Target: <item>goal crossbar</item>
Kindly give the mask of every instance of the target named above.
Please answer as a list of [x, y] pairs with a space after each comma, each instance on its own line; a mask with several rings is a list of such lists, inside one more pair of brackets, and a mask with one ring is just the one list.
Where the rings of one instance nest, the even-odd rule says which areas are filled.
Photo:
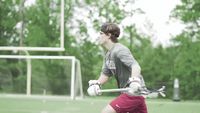
[[63, 51], [66, 49], [62, 47], [13, 47], [15, 46], [11, 47], [1, 46], [0, 49], [2, 51], [7, 51], [11, 50], [16, 51], [25, 51], [23, 50], [30, 51]]
[[76, 57], [75, 59], [75, 56], [50, 56], [36, 55], [29, 55], [31, 56], [27, 55], [0, 55], [0, 58], [5, 59], [5, 58], [10, 59], [66, 59], [70, 60], [70, 59], [75, 61]]

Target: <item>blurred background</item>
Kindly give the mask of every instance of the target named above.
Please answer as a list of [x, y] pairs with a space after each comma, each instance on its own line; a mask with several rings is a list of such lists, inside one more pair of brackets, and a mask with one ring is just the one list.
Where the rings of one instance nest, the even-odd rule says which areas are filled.
[[[167, 99], [173, 99], [174, 81], [177, 77], [179, 81], [180, 98], [184, 100], [200, 100], [200, 43], [200, 0], [110, 0], [64, 0], [64, 51], [19, 51], [13, 50], [9, 51], [1, 50], [0, 55], [37, 55], [74, 56], [80, 60], [83, 90], [86, 95], [86, 91], [89, 79], [97, 79], [101, 70], [103, 59], [103, 49], [96, 44], [96, 40], [99, 34], [100, 25], [105, 22], [113, 22], [119, 25], [121, 29], [120, 42], [127, 46], [131, 51], [141, 66], [143, 75], [146, 82], [147, 87], [152, 88], [158, 88], [165, 84], [166, 88]], [[15, 47], [60, 47], [60, 26], [61, 0], [0, 0], [0, 46]], [[64, 95], [70, 95], [71, 74], [72, 61], [54, 60], [49, 59], [41, 60], [36, 59], [31, 61], [32, 70], [31, 89], [31, 94]], [[27, 68], [26, 60], [22, 59], [12, 59], [4, 58], [0, 60], [0, 94], [26, 94]], [[116, 88], [116, 83], [114, 79], [111, 79], [111, 82], [107, 83], [103, 88]], [[109, 93], [105, 96], [112, 96], [113, 94]]]

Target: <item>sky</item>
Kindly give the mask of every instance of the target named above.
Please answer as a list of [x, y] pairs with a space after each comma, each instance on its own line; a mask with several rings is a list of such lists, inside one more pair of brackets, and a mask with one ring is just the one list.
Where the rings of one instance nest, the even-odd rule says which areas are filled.
[[[135, 2], [133, 2], [129, 0], [118, 0], [119, 3], [120, 1], [119, 7], [123, 7], [125, 10], [130, 11], [131, 9], [135, 9], [139, 8], [146, 13], [142, 14], [135, 14], [131, 17], [126, 17], [122, 20], [120, 24], [120, 28], [124, 28], [121, 26], [135, 25], [139, 33], [148, 35], [152, 41], [153, 45], [157, 45], [160, 44], [166, 47], [171, 45], [170, 40], [170, 39], [178, 34], [183, 30], [184, 26], [181, 22], [181, 21], [174, 18], [170, 18], [170, 14], [177, 4], [180, 4], [180, 0], [135, 0]], [[92, 42], [96, 42], [95, 41], [98, 36], [98, 32], [93, 29], [92, 21], [90, 20], [95, 20], [91, 18], [95, 18], [101, 22], [106, 22], [105, 18], [98, 17], [98, 8], [94, 7], [91, 8], [93, 12], [93, 17], [88, 13], [90, 13], [87, 9], [89, 8], [86, 6], [83, 8], [77, 7], [74, 13], [74, 17], [71, 24], [77, 26], [81, 23], [77, 23], [77, 20], [85, 22], [88, 29], [89, 38], [90, 38]], [[78, 36], [79, 32], [79, 27], [75, 28], [73, 28], [72, 34], [78, 35], [75, 37], [78, 37], [83, 38], [80, 36]], [[152, 23], [153, 27], [152, 29], [148, 28], [148, 23]], [[128, 1], [131, 3], [125, 5], [126, 7], [123, 6], [124, 1]], [[120, 37], [124, 35], [123, 29], [120, 31], [122, 31]]]
[[[142, 9], [145, 13], [146, 14], [138, 15], [137, 15], [132, 18], [125, 19], [123, 23], [124, 24], [128, 23], [129, 24], [130, 22], [135, 23], [137, 29], [141, 32], [147, 34], [152, 35], [151, 39], [154, 45], [161, 44], [164, 46], [169, 46], [170, 44], [170, 39], [178, 34], [183, 30], [184, 26], [180, 21], [174, 18], [170, 18], [170, 14], [177, 4], [180, 4], [180, 0], [136, 0], [135, 4], [134, 6]], [[147, 22], [147, 21], [153, 24], [153, 29], [151, 30], [145, 28], [145, 24], [143, 23]]]

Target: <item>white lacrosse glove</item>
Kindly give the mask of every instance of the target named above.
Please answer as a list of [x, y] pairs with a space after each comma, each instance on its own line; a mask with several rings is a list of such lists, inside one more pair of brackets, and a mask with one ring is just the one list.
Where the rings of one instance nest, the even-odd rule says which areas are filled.
[[135, 95], [139, 94], [139, 92], [141, 88], [141, 81], [139, 77], [134, 77], [136, 78], [129, 78], [129, 86], [130, 90], [127, 92], [133, 95]]
[[87, 83], [89, 83], [89, 88], [87, 90], [89, 96], [95, 96], [100, 95], [102, 94], [98, 91], [101, 89], [100, 86], [100, 82], [97, 80], [91, 80]]

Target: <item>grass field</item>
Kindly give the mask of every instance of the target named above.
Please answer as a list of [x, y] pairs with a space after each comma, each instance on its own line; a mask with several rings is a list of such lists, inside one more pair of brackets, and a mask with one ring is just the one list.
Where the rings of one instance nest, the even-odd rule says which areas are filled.
[[[14, 96], [0, 96], [0, 113], [100, 113], [101, 109], [111, 100], [114, 98], [110, 97], [98, 97], [90, 98], [86, 97], [83, 99], [78, 99], [74, 101], [73, 101], [66, 97], [55, 97], [51, 98], [41, 97], [34, 97]], [[186, 101], [174, 102], [170, 100], [169, 100], [148, 99], [147, 100], [148, 112], [151, 113], [200, 113], [200, 101]]]

